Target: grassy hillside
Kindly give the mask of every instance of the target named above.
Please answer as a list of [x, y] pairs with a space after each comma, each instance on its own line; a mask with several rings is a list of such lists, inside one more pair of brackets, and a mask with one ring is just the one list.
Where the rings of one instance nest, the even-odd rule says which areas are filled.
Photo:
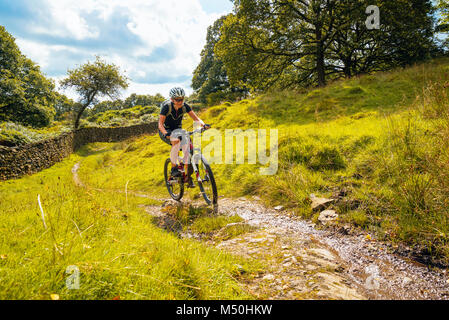
[[[257, 165], [212, 165], [218, 181], [219, 194], [229, 196], [258, 195], [269, 205], [281, 204], [297, 214], [312, 219], [318, 218], [310, 209], [309, 195], [328, 196], [338, 193], [345, 195], [344, 201], [335, 207], [340, 216], [339, 222], [349, 222], [373, 232], [382, 239], [405, 242], [443, 259], [449, 257], [448, 239], [449, 235], [449, 161], [449, 120], [448, 111], [449, 59], [441, 59], [402, 70], [375, 74], [337, 82], [323, 88], [301, 92], [275, 92], [233, 104], [228, 103], [210, 108], [201, 114], [202, 119], [222, 131], [226, 129], [275, 128], [279, 129], [279, 170], [275, 176], [260, 176]], [[169, 147], [161, 142], [158, 136], [147, 136], [116, 145], [115, 149], [87, 159], [80, 173], [89, 184], [111, 189], [122, 189], [129, 180], [129, 188], [159, 194], [166, 194], [162, 176], [164, 159], [168, 157]], [[187, 196], [197, 197], [191, 190]]]
[[[301, 92], [275, 92], [237, 103], [212, 107], [201, 114], [202, 119], [222, 132], [226, 129], [275, 128], [279, 130], [279, 170], [275, 176], [260, 176], [258, 165], [212, 165], [218, 183], [219, 195], [232, 196], [259, 195], [267, 205], [282, 205], [298, 215], [316, 220], [318, 216], [310, 210], [310, 194], [327, 197], [337, 193], [345, 197], [334, 208], [339, 214], [339, 223], [348, 222], [375, 233], [381, 239], [408, 243], [447, 261], [449, 256], [449, 110], [448, 106], [449, 60], [442, 59], [403, 70], [376, 74], [334, 83], [325, 88]], [[49, 299], [53, 293], [64, 299], [177, 299], [242, 299], [250, 297], [237, 282], [242, 265], [249, 275], [258, 268], [254, 264], [206, 247], [195, 241], [182, 240], [156, 227], [142, 206], [158, 203], [151, 200], [123, 194], [123, 189], [167, 197], [167, 192], [163, 183], [163, 165], [170, 148], [157, 135], [141, 137], [120, 143], [91, 145], [57, 165], [38, 174], [17, 181], [0, 182], [0, 299]], [[66, 267], [76, 265], [82, 273], [81, 290], [68, 290], [65, 285]], [[204, 217], [193, 222], [192, 227], [200, 232], [218, 228], [229, 221]], [[78, 187], [73, 183], [71, 169], [79, 161], [79, 177], [90, 189]], [[197, 189], [187, 191], [186, 197], [195, 198], [199, 196]], [[45, 227], [37, 198], [39, 194], [45, 217]]]
[[[245, 269], [245, 277], [250, 276], [257, 266], [248, 262], [219, 251], [192, 240], [183, 240], [155, 226], [150, 216], [141, 205], [162, 204], [156, 201], [115, 192], [97, 191], [76, 186], [73, 181], [71, 170], [75, 163], [82, 162], [85, 167], [92, 152], [102, 152], [106, 155], [113, 144], [89, 146], [53, 167], [35, 175], [18, 180], [0, 183], [0, 299], [49, 299], [57, 296], [61, 299], [244, 299], [251, 298], [238, 281]], [[81, 273], [79, 290], [71, 290], [66, 287], [66, 280], [70, 275], [65, 271], [71, 266], [76, 266]], [[43, 215], [38, 202], [38, 194], [40, 197]]]

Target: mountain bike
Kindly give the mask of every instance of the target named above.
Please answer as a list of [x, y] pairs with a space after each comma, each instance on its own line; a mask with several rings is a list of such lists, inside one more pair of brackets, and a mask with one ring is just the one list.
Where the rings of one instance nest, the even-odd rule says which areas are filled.
[[[189, 138], [189, 162], [192, 168], [199, 186], [202, 196], [208, 205], [212, 204], [215, 210], [217, 209], [217, 189], [213, 173], [210, 166], [207, 161], [201, 153], [201, 148], [194, 148], [192, 140]], [[181, 200], [184, 194], [184, 185], [188, 180], [189, 176], [185, 171], [185, 166], [179, 163], [178, 168], [182, 175], [181, 177], [171, 177], [171, 170], [172, 167], [170, 158], [165, 160], [164, 171], [164, 176], [166, 185], [171, 198], [177, 201]], [[201, 133], [208, 129], [205, 128], [201, 128], [187, 133], [189, 137], [196, 133]]]

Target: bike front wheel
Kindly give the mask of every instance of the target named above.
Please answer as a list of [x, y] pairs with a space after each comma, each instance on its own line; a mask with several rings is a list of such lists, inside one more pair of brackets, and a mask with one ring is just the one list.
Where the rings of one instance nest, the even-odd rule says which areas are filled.
[[204, 199], [208, 205], [212, 204], [214, 208], [217, 206], [218, 194], [216, 184], [213, 173], [210, 166], [205, 159], [201, 155], [201, 159], [197, 165], [198, 172], [199, 176], [198, 184]]
[[183, 196], [184, 192], [184, 182], [182, 178], [182, 177], [177, 178], [173, 178], [171, 175], [171, 171], [172, 167], [170, 159], [167, 159], [164, 166], [164, 174], [166, 186], [169, 193], [173, 200], [180, 201]]

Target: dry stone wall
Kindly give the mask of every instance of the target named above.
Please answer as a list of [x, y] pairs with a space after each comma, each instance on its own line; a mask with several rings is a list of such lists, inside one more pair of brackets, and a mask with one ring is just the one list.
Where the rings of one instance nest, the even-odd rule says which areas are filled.
[[27, 174], [32, 174], [50, 167], [56, 163], [61, 161], [82, 146], [89, 143], [98, 142], [116, 142], [144, 134], [153, 134], [157, 132], [157, 121], [151, 123], [131, 126], [127, 127], [107, 128], [82, 128], [72, 132], [62, 134], [57, 137], [35, 143], [25, 145], [16, 147], [8, 147], [0, 146], [0, 180], [5, 180], [19, 178]]

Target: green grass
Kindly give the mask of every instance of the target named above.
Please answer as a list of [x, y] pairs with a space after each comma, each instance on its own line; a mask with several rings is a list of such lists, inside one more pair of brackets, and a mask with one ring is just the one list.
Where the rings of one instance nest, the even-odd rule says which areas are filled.
[[[275, 128], [279, 129], [279, 170], [275, 176], [260, 176], [258, 165], [211, 165], [218, 184], [219, 194], [228, 196], [259, 195], [265, 203], [272, 206], [281, 204], [297, 214], [308, 218], [312, 217], [308, 197], [312, 193], [326, 198], [339, 191], [346, 191], [346, 200], [335, 206], [343, 221], [349, 221], [376, 234], [381, 239], [403, 242], [425, 248], [437, 257], [449, 260], [449, 187], [448, 183], [449, 137], [448, 93], [449, 81], [449, 59], [438, 59], [427, 63], [400, 70], [373, 74], [335, 82], [324, 88], [298, 92], [292, 91], [270, 93], [248, 100], [212, 107], [201, 113], [201, 118], [222, 132], [226, 129]], [[116, 146], [115, 150], [88, 159], [88, 165], [81, 169], [81, 174], [90, 184], [112, 189], [122, 189], [128, 180], [131, 189], [162, 195], [167, 195], [162, 177], [164, 160], [168, 157], [169, 149], [157, 136], [144, 136]], [[186, 197], [195, 197], [195, 191], [188, 190]]]
[[[101, 144], [87, 147], [51, 168], [29, 177], [0, 183], [0, 299], [50, 299], [52, 294], [58, 294], [61, 299], [164, 299], [247, 299], [252, 297], [237, 280], [241, 278], [241, 267], [249, 274], [258, 268], [255, 264], [203, 245], [197, 241], [183, 240], [153, 225], [151, 216], [146, 213], [142, 205], [159, 204], [155, 201], [116, 192], [99, 191], [77, 187], [73, 184], [71, 169], [75, 163], [82, 161], [84, 167], [91, 162], [91, 157], [102, 160], [108, 153], [106, 148], [94, 156], [90, 153], [101, 146], [109, 148], [114, 145]], [[66, 287], [67, 269], [70, 265], [80, 269], [80, 290], [70, 290]], [[43, 219], [37, 198], [39, 194], [44, 214]]]
[[[202, 113], [201, 118], [222, 132], [226, 129], [275, 128], [279, 129], [279, 170], [275, 176], [260, 176], [259, 165], [211, 165], [217, 181], [219, 195], [232, 196], [258, 195], [269, 206], [282, 205], [288, 210], [306, 218], [313, 218], [309, 195], [329, 197], [344, 190], [344, 201], [334, 205], [342, 222], [348, 222], [377, 234], [382, 239], [426, 248], [435, 257], [449, 261], [449, 59], [439, 59], [432, 62], [393, 72], [375, 74], [333, 83], [327, 87], [303, 92], [275, 92], [235, 103], [212, 107]], [[133, 191], [160, 197], [169, 197], [163, 182], [163, 166], [170, 148], [157, 136], [143, 136], [120, 143], [89, 145], [61, 163], [36, 175], [18, 180], [0, 183], [0, 299], [48, 299], [54, 292], [64, 299], [111, 299], [118, 296], [124, 299], [243, 299], [250, 297], [236, 280], [241, 276], [236, 265], [242, 265], [247, 271], [255, 270], [255, 265], [192, 241], [180, 240], [175, 235], [154, 227], [152, 220], [139, 205], [150, 205], [150, 200], [133, 196]], [[179, 218], [184, 225], [199, 231], [212, 232], [228, 224], [229, 218], [210, 219], [200, 210], [186, 208], [188, 213], [180, 211]], [[81, 290], [69, 290], [65, 287], [66, 267], [77, 265], [81, 272]], [[90, 189], [74, 187], [70, 171], [71, 167], [81, 161], [79, 176]], [[46, 216], [47, 230], [43, 225], [37, 198], [39, 193]], [[198, 198], [198, 188], [186, 191], [186, 198]], [[235, 229], [226, 236], [248, 231]], [[125, 186], [129, 192], [126, 201]]]

